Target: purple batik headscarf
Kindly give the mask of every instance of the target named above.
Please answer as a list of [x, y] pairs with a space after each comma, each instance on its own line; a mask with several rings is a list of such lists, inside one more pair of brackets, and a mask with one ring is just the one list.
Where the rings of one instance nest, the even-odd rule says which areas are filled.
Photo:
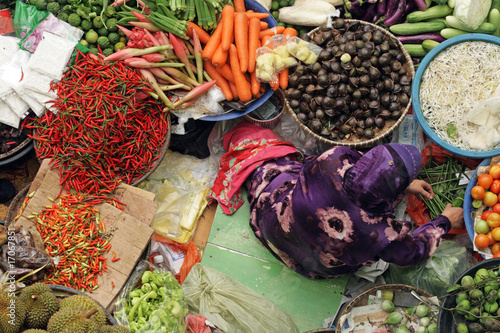
[[358, 206], [364, 210], [375, 215], [392, 215], [393, 211], [393, 205], [398, 196], [402, 193], [416, 177], [420, 170], [422, 162], [421, 156], [419, 150], [415, 147], [411, 145], [393, 144], [387, 144], [374, 147], [357, 161], [352, 168], [347, 171], [344, 177], [344, 182], [343, 187], [352, 201]]

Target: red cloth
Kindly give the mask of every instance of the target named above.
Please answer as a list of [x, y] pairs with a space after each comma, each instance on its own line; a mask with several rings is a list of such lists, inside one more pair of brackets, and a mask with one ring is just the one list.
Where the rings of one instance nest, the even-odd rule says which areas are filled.
[[223, 144], [227, 153], [222, 156], [219, 163], [220, 169], [209, 195], [213, 199], [217, 200], [225, 214], [231, 215], [245, 202], [241, 196], [241, 187], [245, 181], [255, 169], [262, 165], [264, 162], [291, 154], [298, 154], [298, 152], [292, 143], [280, 140], [271, 130], [267, 129], [242, 121], [230, 131], [223, 136]]

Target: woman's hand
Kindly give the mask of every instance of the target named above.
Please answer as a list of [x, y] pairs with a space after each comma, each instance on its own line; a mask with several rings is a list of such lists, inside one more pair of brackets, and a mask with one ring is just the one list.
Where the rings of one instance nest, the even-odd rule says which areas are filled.
[[429, 200], [433, 198], [434, 197], [434, 193], [430, 184], [429, 184], [423, 180], [416, 179], [411, 183], [405, 191], [405, 192], [416, 195], [416, 196], [421, 195], [424, 199]]
[[453, 207], [452, 204], [448, 203], [441, 215], [443, 215], [447, 217], [450, 221], [452, 229], [453, 228], [458, 228], [462, 227], [464, 222], [463, 213], [463, 209], [459, 207]]

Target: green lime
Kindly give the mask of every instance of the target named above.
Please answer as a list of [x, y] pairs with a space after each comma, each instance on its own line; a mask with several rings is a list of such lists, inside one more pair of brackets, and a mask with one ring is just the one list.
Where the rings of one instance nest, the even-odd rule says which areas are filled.
[[273, 17], [277, 20], [279, 19], [279, 11], [272, 11], [271, 13]]
[[271, 10], [273, 10], [274, 11], [279, 9], [280, 7], [280, 5], [278, 1], [272, 1], [271, 6]]
[[299, 36], [303, 34], [307, 34], [308, 32], [309, 31], [305, 28], [301, 28], [298, 33], [299, 35]]
[[281, 26], [286, 27], [286, 23], [282, 22], [280, 22], [279, 21], [278, 26]]
[[288, 0], [280, 0], [279, 3], [279, 7], [281, 8], [289, 6], [289, 4]]
[[473, 200], [472, 205], [474, 208], [478, 208], [481, 207], [482, 203], [482, 200]]
[[295, 0], [289, 0], [288, 3], [289, 6], [293, 6], [295, 2]]

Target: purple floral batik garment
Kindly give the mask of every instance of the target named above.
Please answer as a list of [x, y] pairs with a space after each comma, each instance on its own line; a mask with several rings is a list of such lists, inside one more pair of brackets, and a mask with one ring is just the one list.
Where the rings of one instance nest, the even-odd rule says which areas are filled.
[[295, 271], [310, 278], [334, 277], [354, 272], [363, 265], [371, 264], [380, 259], [402, 266], [414, 265], [426, 259], [434, 253], [442, 237], [451, 227], [448, 218], [440, 216], [416, 229], [410, 236], [411, 223], [404, 221], [398, 221], [393, 218], [393, 208], [397, 199], [415, 178], [421, 166], [421, 158], [417, 148], [408, 145], [389, 144], [377, 146], [363, 155], [356, 150], [346, 147], [334, 147], [318, 156], [314, 156], [298, 161], [286, 156], [267, 162], [251, 174], [246, 183], [251, 214], [251, 226], [255, 234], [274, 255]]

